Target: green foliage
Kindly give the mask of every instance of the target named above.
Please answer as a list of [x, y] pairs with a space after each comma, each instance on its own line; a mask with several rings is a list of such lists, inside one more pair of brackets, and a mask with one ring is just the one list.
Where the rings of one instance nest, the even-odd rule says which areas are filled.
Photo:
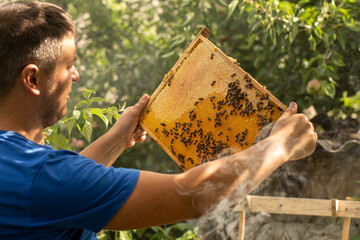
[[350, 110], [350, 112], [357, 113], [359, 113], [360, 111], [360, 91], [358, 91], [355, 95], [347, 97], [347, 91], [345, 91], [343, 92], [343, 96], [340, 100], [344, 102], [344, 106]]
[[[231, 3], [238, 2], [236, 10], [232, 14], [232, 26], [234, 21], [240, 23], [235, 27], [229, 27], [235, 30], [222, 34], [226, 35], [225, 49], [229, 47], [229, 53], [234, 53], [247, 71], [273, 91], [275, 95], [285, 102], [296, 100], [301, 108], [314, 105], [318, 111], [328, 111], [341, 108], [340, 100], [344, 91], [349, 90], [353, 94], [355, 89], [359, 89], [359, 63], [360, 59], [359, 48], [360, 24], [357, 10], [360, 5], [358, 1], [274, 1], [232, 1]], [[313, 94], [306, 93], [307, 83], [313, 79], [319, 79], [323, 90]], [[228, 15], [232, 11], [229, 4]], [[246, 18], [247, 24], [242, 24]], [[237, 30], [241, 24], [241, 31]], [[238, 34], [235, 40], [234, 33]]]
[[119, 240], [140, 240], [144, 239], [155, 240], [199, 240], [201, 239], [197, 236], [198, 228], [193, 229], [192, 225], [185, 223], [178, 223], [163, 227], [159, 226], [148, 228], [129, 231], [118, 231], [114, 232], [110, 231], [105, 231], [98, 234], [98, 240], [108, 240], [112, 239]]
[[68, 140], [68, 136], [70, 138], [73, 128], [76, 126], [78, 130], [82, 137], [86, 139], [90, 144], [94, 126], [94, 121], [93, 117], [94, 115], [101, 119], [107, 129], [110, 122], [110, 125], [115, 118], [116, 121], [120, 114], [125, 108], [125, 103], [118, 108], [114, 106], [103, 108], [95, 108], [91, 106], [95, 103], [99, 103], [107, 100], [104, 98], [96, 97], [92, 97], [95, 93], [95, 91], [85, 88], [83, 91], [84, 100], [80, 100], [75, 106], [72, 112], [72, 116], [66, 116], [54, 125], [45, 129], [45, 139], [46, 143], [52, 146], [56, 149], [64, 149], [71, 150], [70, 144]]

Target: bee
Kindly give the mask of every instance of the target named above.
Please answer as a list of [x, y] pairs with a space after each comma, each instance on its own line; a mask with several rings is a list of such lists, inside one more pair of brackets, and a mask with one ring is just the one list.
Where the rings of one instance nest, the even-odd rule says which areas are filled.
[[167, 85], [170, 86], [171, 84], [171, 80], [173, 79], [173, 75], [172, 74], [169, 78]]

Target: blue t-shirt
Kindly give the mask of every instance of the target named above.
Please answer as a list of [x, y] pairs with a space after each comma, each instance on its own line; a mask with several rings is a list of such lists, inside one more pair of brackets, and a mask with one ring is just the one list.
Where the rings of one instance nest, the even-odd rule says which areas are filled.
[[96, 239], [96, 233], [103, 228], [129, 197], [136, 185], [139, 174], [139, 170], [108, 167], [106, 169], [103, 164], [98, 164], [94, 161], [71, 151], [55, 150], [49, 146], [37, 144], [14, 132], [0, 130], [0, 239], [49, 239], [53, 240], [58, 239]]

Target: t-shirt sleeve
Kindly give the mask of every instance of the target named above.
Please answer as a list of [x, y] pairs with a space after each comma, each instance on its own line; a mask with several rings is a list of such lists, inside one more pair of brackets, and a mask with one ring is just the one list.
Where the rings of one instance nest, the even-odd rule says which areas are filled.
[[96, 232], [100, 231], [108, 222], [126, 201], [131, 194], [137, 182], [139, 175], [139, 170], [110, 167], [106, 168], [101, 164], [96, 164], [94, 161], [83, 156], [69, 151], [53, 151], [55, 152], [46, 158], [34, 177], [29, 193], [29, 213], [33, 227], [50, 226], [59, 226], [69, 228], [84, 228]]

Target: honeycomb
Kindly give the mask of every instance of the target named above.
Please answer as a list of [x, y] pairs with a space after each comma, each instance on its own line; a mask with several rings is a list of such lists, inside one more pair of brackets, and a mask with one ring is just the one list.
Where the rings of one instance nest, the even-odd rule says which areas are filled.
[[173, 67], [164, 77], [162, 81], [150, 98], [148, 105], [140, 116], [140, 125], [166, 152], [180, 167], [184, 171], [206, 162], [244, 150], [253, 144], [257, 135], [263, 126], [278, 119], [286, 107], [252, 77], [242, 69], [237, 61], [227, 56], [218, 48], [207, 39], [210, 34], [209, 29], [203, 28], [187, 48]]

